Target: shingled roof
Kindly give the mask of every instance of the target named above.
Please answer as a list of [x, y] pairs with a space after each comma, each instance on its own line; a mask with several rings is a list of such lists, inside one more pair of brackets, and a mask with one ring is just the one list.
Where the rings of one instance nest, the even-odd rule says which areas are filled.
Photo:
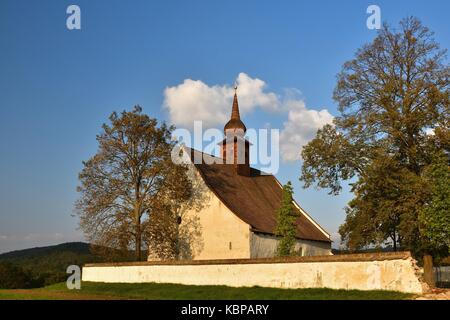
[[[252, 168], [250, 176], [244, 176], [237, 174], [234, 164], [210, 164], [215, 157], [187, 147], [186, 151], [190, 153], [192, 163], [194, 163], [194, 158], [207, 160], [199, 164], [194, 164], [207, 185], [224, 204], [239, 218], [251, 226], [253, 231], [268, 234], [273, 234], [276, 224], [277, 211], [281, 205], [282, 188], [280, 184], [273, 175], [263, 173], [259, 170]], [[297, 221], [297, 238], [307, 240], [331, 242], [328, 234], [302, 209], [295, 203], [294, 208], [301, 214]]]

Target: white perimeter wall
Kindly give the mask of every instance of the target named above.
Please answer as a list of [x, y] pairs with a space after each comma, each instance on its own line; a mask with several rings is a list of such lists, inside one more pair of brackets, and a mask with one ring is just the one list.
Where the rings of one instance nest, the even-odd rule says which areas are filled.
[[316, 262], [256, 263], [242, 264], [238, 263], [226, 264], [189, 264], [177, 265], [173, 264], [153, 265], [96, 266], [92, 265], [83, 268], [82, 281], [121, 283], [170, 283], [190, 285], [223, 285], [236, 287], [251, 286], [256, 286], [280, 288], [322, 288], [372, 290], [379, 289], [415, 293], [423, 293], [423, 287], [418, 275], [418, 270], [412, 258], [375, 261], [344, 261]]

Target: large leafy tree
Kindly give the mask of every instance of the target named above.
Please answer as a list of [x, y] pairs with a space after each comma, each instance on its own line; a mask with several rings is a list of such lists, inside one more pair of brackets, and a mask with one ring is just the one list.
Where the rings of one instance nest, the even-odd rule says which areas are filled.
[[401, 166], [393, 157], [380, 155], [372, 161], [358, 180], [353, 186], [356, 197], [350, 201], [346, 209], [347, 215], [345, 222], [339, 229], [343, 241], [351, 248], [359, 248], [373, 244], [382, 246], [387, 238], [395, 251], [399, 244], [406, 243], [417, 249], [421, 241], [417, 232], [418, 223], [415, 217], [416, 210], [422, 206], [428, 194], [420, 176]]
[[[174, 143], [171, 139], [172, 128], [163, 123], [159, 126], [157, 121], [142, 113], [142, 109], [138, 106], [129, 112], [111, 113], [109, 124], [104, 124], [102, 132], [97, 136], [99, 147], [97, 153], [87, 161], [83, 162], [84, 167], [79, 175], [80, 185], [78, 189], [81, 195], [76, 204], [77, 212], [80, 218], [80, 226], [89, 241], [101, 248], [115, 249], [106, 253], [126, 252], [134, 248], [137, 260], [142, 259], [142, 250], [147, 244], [143, 240], [152, 240], [152, 227], [156, 225], [164, 225], [166, 230], [173, 230], [168, 225], [177, 223], [174, 212], [188, 200], [192, 192], [191, 184], [186, 174], [186, 167], [172, 163], [171, 153]], [[158, 240], [163, 243], [174, 238], [163, 230]]]
[[419, 218], [421, 234], [431, 243], [433, 247], [442, 248], [448, 253], [450, 253], [450, 178], [449, 161], [447, 156], [444, 152], [439, 152], [434, 155], [432, 163], [424, 170], [424, 177], [429, 186], [431, 195], [419, 213]]
[[385, 24], [374, 40], [357, 51], [355, 58], [345, 63], [338, 77], [334, 98], [338, 105], [340, 114], [334, 120], [334, 125], [327, 125], [319, 130], [315, 138], [302, 151], [303, 162], [301, 179], [306, 187], [313, 185], [329, 189], [331, 194], [338, 194], [342, 187], [342, 181], [349, 180], [355, 197], [348, 205], [346, 221], [339, 231], [349, 247], [356, 248], [372, 244], [379, 245], [389, 239], [395, 246], [400, 245], [415, 249], [421, 240], [418, 225], [418, 213], [427, 198], [426, 192], [421, 192], [421, 178], [424, 168], [431, 163], [431, 155], [437, 150], [449, 150], [449, 135], [450, 68], [446, 61], [446, 53], [433, 38], [433, 33], [415, 18], [406, 18], [400, 22], [399, 28], [394, 29]]

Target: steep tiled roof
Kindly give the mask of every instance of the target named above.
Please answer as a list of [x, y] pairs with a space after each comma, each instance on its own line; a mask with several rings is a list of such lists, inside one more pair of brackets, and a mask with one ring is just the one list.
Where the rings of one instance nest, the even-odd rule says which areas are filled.
[[[263, 233], [272, 234], [276, 226], [276, 221], [277, 211], [281, 203], [282, 187], [273, 175], [265, 174], [256, 169], [252, 168], [250, 176], [237, 175], [234, 165], [226, 164], [208, 164], [204, 163], [199, 164], [195, 164], [205, 182], [221, 201], [237, 216], [242, 220], [251, 226], [254, 231]], [[295, 206], [295, 209], [301, 214], [297, 221], [297, 237], [301, 239], [309, 240], [330, 242], [329, 236], [303, 211], [299, 207]], [[199, 160], [203, 154], [204, 159], [209, 157], [209, 161], [204, 162], [212, 163], [213, 156], [202, 153], [193, 149], [185, 148], [191, 155], [192, 161], [196, 152]]]

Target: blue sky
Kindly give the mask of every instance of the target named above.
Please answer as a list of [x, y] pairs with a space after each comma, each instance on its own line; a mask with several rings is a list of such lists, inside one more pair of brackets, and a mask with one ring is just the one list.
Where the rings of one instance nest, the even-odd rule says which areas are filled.
[[[82, 239], [81, 232], [77, 228], [77, 218], [71, 216], [76, 197], [77, 175], [82, 167], [81, 162], [94, 154], [97, 146], [95, 136], [112, 111], [127, 109], [139, 103], [150, 116], [170, 122], [170, 115], [164, 105], [164, 90], [169, 87], [177, 87], [186, 79], [200, 80], [209, 87], [216, 86], [231, 87], [241, 72], [253, 79], [261, 79], [265, 84], [264, 90], [283, 98], [287, 89], [295, 89], [308, 110], [326, 110], [332, 115], [337, 115], [336, 106], [331, 97], [337, 74], [344, 62], [352, 58], [356, 49], [373, 39], [375, 32], [366, 28], [366, 8], [372, 3], [380, 6], [383, 21], [396, 25], [401, 18], [414, 14], [436, 33], [436, 39], [445, 48], [450, 48], [450, 3], [446, 1], [153, 1], [103, 1], [97, 0], [41, 1], [1, 0], [0, 8], [0, 252]], [[343, 208], [351, 196], [346, 189], [339, 197], [328, 196], [326, 191], [303, 190], [299, 181], [300, 161], [284, 162], [277, 177], [283, 182], [290, 180], [294, 183], [296, 200], [330, 233], [335, 233], [345, 217]], [[247, 127], [260, 128], [269, 124], [273, 128], [282, 128], [288, 117], [288, 112], [270, 112], [256, 106], [243, 115]], [[69, 31], [66, 27], [66, 7], [76, 3], [81, 9], [82, 29]]]

